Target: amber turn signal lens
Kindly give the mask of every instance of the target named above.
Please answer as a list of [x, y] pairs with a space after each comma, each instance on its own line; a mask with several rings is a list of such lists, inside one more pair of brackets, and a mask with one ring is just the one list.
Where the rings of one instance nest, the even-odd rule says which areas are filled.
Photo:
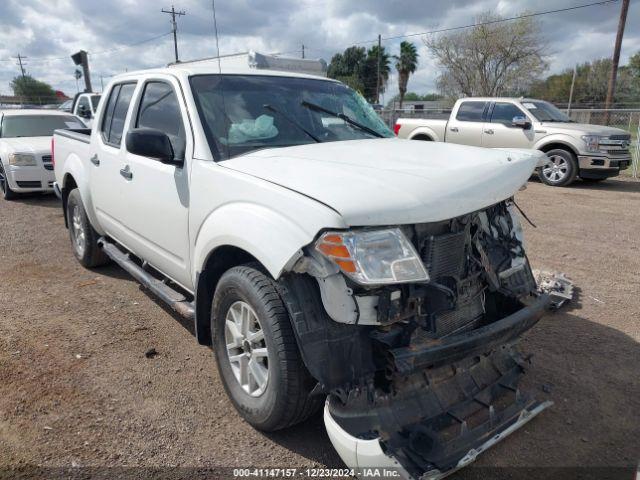
[[327, 256], [337, 258], [344, 258], [348, 259], [350, 256], [348, 249], [343, 245], [336, 244], [330, 243], [322, 243], [318, 245], [318, 249]]

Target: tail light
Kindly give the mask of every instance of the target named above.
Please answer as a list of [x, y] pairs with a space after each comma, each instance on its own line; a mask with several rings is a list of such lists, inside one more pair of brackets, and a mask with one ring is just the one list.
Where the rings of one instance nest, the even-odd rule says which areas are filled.
[[51, 162], [53, 167], [55, 168], [55, 164], [54, 145], [54, 137], [52, 137], [51, 140]]
[[399, 131], [401, 127], [401, 124], [397, 122], [394, 124], [393, 131], [394, 129], [394, 133], [397, 137]]

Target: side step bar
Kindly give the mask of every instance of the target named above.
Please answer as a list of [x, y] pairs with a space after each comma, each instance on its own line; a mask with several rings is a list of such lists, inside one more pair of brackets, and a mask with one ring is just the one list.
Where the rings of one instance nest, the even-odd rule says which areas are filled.
[[188, 319], [195, 319], [195, 309], [193, 302], [188, 302], [184, 296], [161, 281], [155, 278], [141, 267], [131, 260], [130, 255], [121, 251], [113, 244], [102, 237], [97, 241], [106, 255], [117, 264], [126, 271], [140, 283], [147, 288], [179, 314]]

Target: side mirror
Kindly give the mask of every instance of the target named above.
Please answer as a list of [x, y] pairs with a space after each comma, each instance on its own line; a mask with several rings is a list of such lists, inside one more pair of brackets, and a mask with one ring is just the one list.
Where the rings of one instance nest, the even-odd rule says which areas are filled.
[[525, 116], [514, 116], [512, 119], [512, 126], [517, 127], [524, 129], [528, 129], [531, 127], [531, 123], [529, 122]]
[[148, 128], [136, 128], [129, 131], [126, 136], [125, 144], [128, 152], [138, 155], [155, 159], [163, 163], [182, 164], [184, 161], [175, 159], [172, 145], [168, 136], [160, 130]]
[[84, 105], [80, 105], [79, 107], [78, 105], [78, 115], [83, 118], [87, 119], [91, 118], [91, 112]]

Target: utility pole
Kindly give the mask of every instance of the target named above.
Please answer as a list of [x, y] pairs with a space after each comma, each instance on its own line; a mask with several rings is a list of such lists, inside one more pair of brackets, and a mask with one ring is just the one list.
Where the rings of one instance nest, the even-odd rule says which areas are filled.
[[377, 74], [376, 97], [376, 104], [380, 104], [380, 88], [381, 80], [380, 76], [381, 72], [381, 36], [379, 33], [378, 38], [377, 63]]
[[26, 74], [25, 69], [23, 64], [23, 60], [24, 60], [28, 57], [22, 56], [21, 56], [19, 52], [16, 58], [18, 61], [17, 65], [19, 65], [21, 71], [21, 75], [23, 80]]
[[176, 11], [172, 4], [171, 11], [163, 9], [161, 11], [162, 13], [166, 13], [171, 15], [171, 20], [173, 36], [174, 40], [175, 60], [176, 63], [179, 63], [178, 49], [177, 42], [177, 27], [176, 16], [181, 16], [186, 15], [185, 11]]
[[576, 81], [577, 69], [577, 65], [574, 67], [571, 86], [570, 89], [569, 99], [567, 111], [567, 116], [569, 116], [571, 112], [571, 107], [573, 98], [575, 82]]
[[[620, 15], [616, 38], [609, 81], [608, 86], [607, 95], [605, 103], [605, 108], [607, 109], [611, 108], [615, 92], [618, 67], [621, 47], [630, 0], [623, 0]], [[606, 112], [605, 117], [606, 121], [605, 124], [608, 123], [609, 116], [609, 112]]]
[[302, 57], [300, 58], [305, 59], [305, 47], [303, 43], [302, 45], [301, 53]]

